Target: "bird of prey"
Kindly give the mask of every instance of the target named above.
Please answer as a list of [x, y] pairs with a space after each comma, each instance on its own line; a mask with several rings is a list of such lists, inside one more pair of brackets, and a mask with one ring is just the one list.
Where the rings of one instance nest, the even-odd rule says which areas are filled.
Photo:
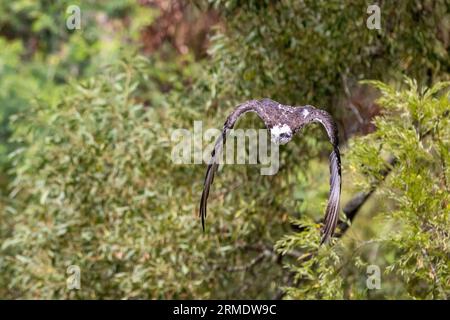
[[212, 183], [219, 164], [220, 155], [223, 150], [228, 132], [232, 129], [240, 116], [247, 112], [255, 112], [264, 122], [271, 135], [271, 140], [275, 143], [284, 144], [290, 141], [295, 133], [299, 132], [307, 123], [316, 122], [322, 124], [326, 131], [333, 148], [329, 158], [330, 166], [330, 189], [328, 202], [322, 232], [321, 244], [328, 241], [334, 233], [339, 217], [339, 207], [341, 188], [341, 171], [340, 154], [338, 146], [338, 136], [337, 127], [330, 114], [323, 110], [321, 110], [309, 105], [295, 107], [284, 105], [270, 99], [264, 99], [260, 100], [251, 100], [238, 105], [233, 112], [229, 115], [224, 124], [222, 133], [217, 140], [211, 155], [211, 159], [208, 165], [204, 182], [204, 186], [200, 203], [199, 216], [201, 217], [203, 230], [205, 230], [205, 220], [207, 212], [207, 201]]

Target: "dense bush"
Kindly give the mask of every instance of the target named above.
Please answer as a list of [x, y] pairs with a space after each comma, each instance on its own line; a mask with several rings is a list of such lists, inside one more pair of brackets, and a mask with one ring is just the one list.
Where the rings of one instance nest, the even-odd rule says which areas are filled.
[[[10, 6], [0, 0], [0, 13], [1, 38], [0, 67], [2, 139], [15, 132], [0, 156], [11, 178], [0, 199], [0, 297], [15, 298], [440, 298], [449, 298], [449, 126], [448, 84], [441, 82], [427, 89], [408, 79], [406, 87], [398, 84], [404, 72], [428, 85], [449, 77], [448, 40], [448, 1], [412, 1], [382, 5], [382, 30], [366, 29], [366, 4], [322, 1], [209, 1], [205, 6], [219, 9], [223, 17], [210, 47], [210, 57], [194, 62], [190, 54], [180, 55], [164, 46], [146, 58], [139, 54], [139, 29], [152, 21], [156, 13], [132, 2], [86, 2], [89, 13], [84, 33], [63, 31], [54, 25], [61, 23], [66, 3], [56, 4], [21, 0]], [[339, 97], [349, 95], [363, 77], [386, 81], [369, 83], [381, 90], [381, 115], [373, 120], [375, 132], [342, 142], [343, 184], [343, 208], [357, 191], [366, 196], [360, 208], [343, 217], [333, 246], [319, 246], [321, 222], [328, 194], [328, 156], [330, 147], [325, 132], [313, 124], [280, 150], [281, 166], [277, 176], [260, 176], [260, 165], [224, 166], [215, 179], [210, 200], [206, 233], [202, 232], [197, 213], [205, 166], [172, 163], [172, 129], [192, 129], [194, 120], [203, 120], [203, 128], [219, 127], [235, 104], [249, 98], [268, 97], [292, 104], [318, 104], [340, 118], [352, 117], [352, 110]], [[368, 290], [366, 266], [374, 264], [382, 270], [381, 290]], [[76, 264], [81, 270], [81, 290], [67, 290], [67, 266]], [[236, 127], [262, 127], [260, 119], [249, 113]], [[29, 39], [41, 39], [34, 50]]]
[[369, 30], [366, 26], [368, 4], [363, 1], [252, 1], [217, 0], [209, 2], [224, 12], [225, 28], [215, 36], [210, 50], [213, 60], [214, 84], [218, 97], [239, 98], [270, 97], [287, 104], [316, 104], [328, 109], [336, 115], [347, 116], [349, 110], [338, 110], [349, 106], [337, 105], [337, 98], [343, 95], [345, 85], [351, 88], [360, 78], [393, 79], [405, 72], [410, 76], [429, 84], [447, 76], [450, 69], [448, 52], [449, 44], [449, 1], [421, 1], [385, 2], [381, 3], [381, 30]]
[[[346, 156], [347, 177], [351, 176], [355, 186], [366, 192], [376, 189], [375, 195], [377, 206], [371, 215], [360, 217], [349, 227], [341, 225], [346, 235], [331, 248], [317, 247], [317, 225], [312, 219], [304, 217], [296, 221], [305, 231], [287, 236], [276, 244], [281, 253], [296, 249], [303, 253], [299, 263], [291, 266], [298, 286], [287, 290], [292, 298], [370, 298], [407, 298], [446, 299], [450, 294], [450, 270], [449, 259], [450, 229], [449, 180], [450, 140], [450, 97], [448, 91], [450, 83], [439, 83], [429, 89], [417, 87], [415, 82], [408, 80], [406, 88], [399, 90], [380, 82], [369, 82], [381, 90], [379, 102], [383, 108], [382, 115], [374, 119], [377, 129], [374, 133], [352, 140]], [[377, 265], [382, 272], [381, 290], [369, 291], [366, 286], [367, 265]], [[350, 182], [348, 177], [343, 185]]]
[[[12, 226], [12, 231], [2, 246], [2, 268], [8, 276], [9, 293], [18, 297], [52, 298], [77, 296], [87, 298], [167, 298], [243, 296], [250, 294], [267, 298], [268, 291], [258, 293], [257, 285], [239, 293], [230, 283], [238, 284], [241, 278], [226, 271], [235, 265], [254, 257], [239, 247], [254, 243], [255, 236], [274, 233], [276, 229], [265, 223], [272, 214], [271, 210], [260, 211], [264, 204], [255, 201], [274, 201], [265, 193], [252, 200], [252, 194], [248, 194], [233, 206], [219, 208], [213, 204], [216, 212], [206, 234], [202, 234], [196, 211], [204, 166], [176, 166], [171, 161], [170, 128], [175, 125], [171, 114], [156, 99], [144, 100], [152, 106], [147, 108], [141, 103], [152, 81], [152, 64], [140, 58], [134, 58], [127, 62], [118, 62], [115, 67], [88, 81], [74, 84], [53, 105], [41, 100], [19, 123], [15, 137], [16, 142], [26, 146], [16, 151], [14, 166], [15, 179], [11, 191], [16, 203], [4, 217]], [[73, 263], [82, 269], [82, 290], [77, 292], [65, 290], [66, 268]], [[248, 193], [255, 188], [249, 185], [243, 191]], [[226, 197], [239, 199], [237, 192]], [[177, 112], [188, 108], [178, 105]], [[236, 215], [238, 211], [245, 212], [242, 216]], [[272, 226], [280, 223], [275, 218]], [[236, 180], [231, 175], [228, 181]], [[269, 269], [267, 273], [278, 273]]]
[[[138, 6], [134, 1], [85, 1], [79, 5], [81, 10], [82, 30], [67, 30], [66, 23], [68, 5], [78, 4], [71, 1], [36, 1], [21, 0], [17, 1], [0, 1], [0, 44], [2, 48], [0, 52], [0, 176], [0, 191], [7, 182], [6, 173], [9, 167], [8, 153], [16, 147], [8, 142], [11, 133], [9, 117], [17, 112], [27, 110], [31, 101], [38, 95], [49, 98], [58, 96], [59, 88], [73, 78], [81, 78], [95, 73], [99, 64], [117, 57], [124, 39], [136, 38], [141, 27], [151, 23], [155, 16], [152, 10]], [[135, 18], [129, 23], [122, 22], [123, 17], [131, 13]]]

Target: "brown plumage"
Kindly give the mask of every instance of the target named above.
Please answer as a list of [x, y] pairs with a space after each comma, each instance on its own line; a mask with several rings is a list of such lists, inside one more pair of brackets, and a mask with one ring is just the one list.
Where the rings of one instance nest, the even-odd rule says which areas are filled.
[[220, 155], [226, 142], [228, 131], [232, 129], [240, 116], [247, 112], [255, 112], [264, 122], [267, 128], [270, 132], [273, 140], [282, 144], [289, 142], [294, 134], [301, 130], [307, 124], [313, 122], [320, 122], [325, 128], [334, 150], [330, 153], [330, 192], [322, 232], [322, 236], [321, 243], [327, 242], [334, 233], [339, 217], [339, 207], [341, 187], [341, 171], [340, 154], [338, 146], [338, 134], [336, 125], [329, 113], [309, 105], [296, 107], [286, 106], [269, 99], [263, 99], [261, 100], [251, 100], [237, 106], [233, 112], [229, 115], [224, 124], [222, 134], [215, 143], [215, 147], [211, 154], [211, 159], [208, 165], [204, 183], [204, 187], [200, 203], [199, 217], [201, 216], [203, 231], [205, 227], [205, 220], [207, 212], [207, 201], [210, 189], [212, 183], [219, 164]]

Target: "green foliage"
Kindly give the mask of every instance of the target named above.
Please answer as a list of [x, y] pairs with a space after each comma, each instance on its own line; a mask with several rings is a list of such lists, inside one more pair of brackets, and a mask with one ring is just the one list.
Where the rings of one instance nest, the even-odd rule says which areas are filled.
[[133, 0], [92, 1], [94, 0], [74, 1], [65, 0], [59, 1], [48, 1], [18, 0], [13, 2], [1, 0], [0, 3], [0, 25], [2, 33], [11, 37], [16, 36], [20, 37], [22, 40], [27, 41], [33, 38], [39, 38], [40, 51], [48, 52], [58, 50], [62, 42], [66, 41], [70, 35], [76, 32], [66, 29], [67, 8], [72, 5], [78, 6], [81, 10], [82, 26], [84, 30], [88, 34], [88, 38], [98, 37], [100, 29], [95, 26], [95, 16], [101, 13], [113, 18], [124, 17], [132, 13], [137, 9], [137, 5]]
[[0, 86], [2, 89], [0, 92], [0, 174], [0, 190], [6, 183], [6, 178], [5, 174], [9, 166], [9, 161], [7, 154], [15, 148], [14, 144], [8, 142], [11, 131], [9, 118], [17, 112], [26, 110], [30, 101], [37, 95], [45, 96], [49, 97], [58, 95], [58, 87], [52, 82], [53, 78], [54, 66], [41, 64], [36, 61], [24, 64], [20, 57], [24, 54], [24, 49], [21, 41], [7, 41], [0, 36], [0, 45], [2, 49], [0, 52]]
[[210, 50], [213, 59], [214, 85], [218, 96], [242, 100], [246, 98], [269, 97], [287, 104], [315, 104], [327, 108], [336, 115], [342, 115], [342, 111], [337, 110], [336, 100], [343, 92], [343, 83], [367, 78], [392, 79], [404, 72], [424, 82], [432, 82], [441, 77], [447, 78], [449, 67], [448, 45], [442, 36], [449, 33], [449, 1], [424, 1], [382, 2], [381, 7], [381, 30], [369, 30], [366, 25], [368, 3], [361, 1], [225, 1], [212, 1], [214, 6], [224, 11], [225, 28], [214, 37]]
[[[0, 0], [0, 106], [0, 171], [7, 167], [12, 181], [0, 196], [0, 298], [265, 298], [284, 297], [289, 299], [448, 298], [450, 294], [449, 247], [449, 112], [448, 83], [441, 82], [427, 90], [408, 79], [406, 88], [394, 88], [402, 73], [407, 73], [423, 84], [448, 78], [448, 48], [441, 35], [448, 31], [448, 1], [412, 1], [382, 4], [382, 31], [366, 29], [366, 4], [331, 1], [207, 1], [222, 12], [223, 24], [211, 43], [208, 61], [194, 61], [190, 55], [177, 56], [165, 49], [146, 58], [137, 54], [139, 30], [153, 21], [157, 12], [139, 6], [133, 1], [82, 1], [83, 32], [65, 30], [66, 5], [77, 3], [21, 0], [12, 2]], [[175, 165], [171, 159], [173, 129], [193, 129], [193, 121], [202, 120], [204, 128], [219, 128], [234, 105], [248, 98], [269, 97], [291, 104], [309, 103], [327, 107], [336, 115], [347, 115], [335, 102], [342, 93], [343, 82], [364, 78], [387, 80], [392, 84], [369, 82], [380, 89], [382, 114], [374, 119], [376, 132], [343, 143], [343, 205], [353, 191], [377, 189], [341, 238], [335, 240], [332, 246], [319, 246], [321, 222], [328, 194], [329, 171], [327, 159], [330, 149], [325, 132], [318, 126], [309, 126], [288, 145], [281, 147], [280, 171], [274, 176], [260, 176], [260, 165], [224, 166], [218, 173], [211, 191], [206, 233], [202, 233], [197, 213], [205, 165]], [[380, 266], [382, 273], [381, 290], [368, 290], [366, 267], [372, 264]], [[76, 264], [81, 270], [81, 290], [66, 289], [67, 266]], [[248, 114], [236, 127], [262, 127], [259, 118]], [[13, 130], [13, 139], [6, 143]]]
[[[289, 296], [299, 299], [308, 298], [371, 297], [372, 293], [364, 287], [367, 264], [377, 264], [384, 272], [379, 292], [374, 293], [380, 298], [398, 298], [447, 299], [450, 293], [450, 266], [449, 261], [450, 247], [450, 195], [448, 181], [450, 172], [448, 166], [450, 159], [450, 101], [448, 93], [450, 83], [438, 83], [429, 89], [419, 89], [415, 81], [406, 80], [407, 87], [399, 90], [378, 81], [367, 81], [382, 91], [379, 100], [384, 112], [374, 120], [377, 130], [371, 134], [352, 140], [345, 158], [348, 164], [359, 187], [368, 189], [377, 186], [376, 198], [384, 202], [364, 224], [354, 223], [345, 237], [330, 248], [317, 248], [317, 226], [308, 217], [297, 221], [307, 229], [303, 232], [286, 236], [276, 244], [280, 252], [287, 253], [294, 249], [303, 252], [298, 263], [291, 266], [296, 275], [297, 287], [288, 288]], [[365, 241], [364, 231], [372, 228], [376, 234]], [[395, 157], [396, 161], [393, 165], [386, 165], [387, 155]], [[379, 173], [388, 166], [391, 170], [387, 178]], [[444, 90], [444, 94], [437, 94]]]
[[[75, 77], [83, 77], [97, 72], [97, 65], [114, 60], [117, 56], [123, 39], [135, 38], [142, 26], [151, 23], [155, 16], [153, 11], [145, 8], [139, 8], [137, 4], [131, 1], [84, 1], [80, 3], [69, 1], [36, 1], [21, 0], [17, 1], [0, 1], [0, 64], [0, 138], [0, 191], [8, 181], [6, 174], [10, 165], [7, 154], [17, 147], [8, 142], [11, 133], [9, 117], [17, 112], [27, 110], [32, 100], [39, 96], [57, 100], [60, 87]], [[66, 28], [67, 9], [69, 5], [80, 5], [83, 29], [72, 31]], [[102, 16], [118, 18], [132, 13], [136, 18], [126, 27], [113, 29], [110, 22], [102, 22]]]
[[[385, 113], [374, 120], [378, 130], [368, 137], [373, 144], [380, 144], [380, 152], [373, 152], [363, 156], [373, 158], [375, 163], [379, 162], [384, 153], [392, 155], [397, 159], [397, 165], [379, 191], [380, 196], [393, 201], [393, 207], [383, 214], [384, 223], [393, 227], [390, 231], [380, 235], [380, 238], [391, 243], [396, 249], [395, 261], [388, 266], [388, 271], [397, 273], [405, 283], [405, 287], [411, 297], [420, 298], [447, 298], [450, 293], [450, 267], [449, 263], [450, 241], [450, 207], [449, 170], [448, 166], [450, 159], [450, 99], [448, 93], [450, 83], [438, 83], [429, 89], [419, 89], [414, 81], [408, 80], [406, 89], [398, 91], [379, 82], [372, 82], [381, 92], [380, 102], [384, 107]], [[359, 160], [361, 143], [367, 143], [367, 141], [356, 141], [351, 154], [353, 168], [357, 169], [362, 164]], [[435, 95], [442, 90], [446, 92], [440, 96]]]
[[[408, 1], [400, 3], [386, 2], [381, 3], [381, 30], [369, 30], [366, 26], [368, 4], [363, 2], [321, 1], [223, 1], [209, 1], [215, 7], [221, 10], [227, 25], [214, 36], [210, 49], [212, 59], [210, 84], [212, 101], [211, 108], [223, 102], [234, 103], [250, 98], [269, 97], [288, 104], [314, 104], [328, 109], [338, 118], [345, 118], [349, 113], [337, 101], [344, 93], [345, 85], [355, 84], [358, 79], [372, 78], [395, 82], [405, 73], [428, 85], [440, 79], [448, 79], [448, 43], [444, 35], [449, 33], [449, 1]], [[286, 262], [295, 277], [288, 292], [290, 298], [434, 298], [443, 297], [431, 278], [409, 281], [408, 277], [393, 273], [383, 275], [383, 291], [371, 291], [366, 288], [366, 265], [377, 264], [387, 269], [402, 253], [404, 248], [390, 241], [357, 241], [353, 238], [377, 238], [381, 232], [396, 224], [377, 217], [375, 224], [368, 216], [384, 211], [398, 210], [397, 197], [387, 198], [382, 192], [392, 194], [396, 189], [385, 182], [376, 194], [376, 198], [361, 210], [363, 217], [359, 217], [342, 242], [338, 242], [332, 250], [317, 247], [317, 235], [321, 226], [316, 223], [321, 207], [313, 204], [322, 202], [323, 194], [308, 194], [301, 203], [297, 203], [288, 208], [302, 217], [293, 221], [302, 226], [302, 233], [285, 235], [277, 244], [277, 249], [287, 257], [301, 259], [296, 263]], [[437, 110], [444, 107], [432, 99], [432, 91], [423, 97], [412, 89], [409, 95], [430, 104], [425, 108], [419, 108], [416, 101], [405, 101], [403, 108], [410, 108], [411, 115], [389, 112], [406, 92], [397, 92], [392, 89], [389, 96], [393, 101], [380, 100], [386, 115], [376, 120], [377, 130], [374, 134], [359, 138], [344, 151], [343, 165], [357, 169], [365, 178], [359, 179], [355, 172], [347, 170], [344, 179], [344, 205], [349, 191], [369, 190], [379, 185], [390, 167], [386, 162], [390, 155], [409, 160], [411, 174], [401, 164], [395, 171], [412, 177], [400, 177], [399, 181], [410, 191], [421, 187], [420, 206], [427, 204], [428, 215], [448, 219], [448, 214], [436, 208], [446, 202], [442, 198], [433, 205], [434, 193], [430, 190], [440, 190], [441, 196], [448, 194], [440, 184], [431, 189], [433, 176], [427, 171], [439, 172], [439, 162], [446, 157], [435, 152], [448, 153], [448, 138], [437, 138], [424, 163], [421, 154], [414, 163], [409, 153], [417, 149], [417, 134], [409, 128], [411, 122], [418, 123], [421, 134], [435, 127]], [[442, 268], [439, 282], [447, 282], [448, 242], [432, 263]], [[302, 174], [304, 179], [296, 189], [327, 190], [323, 181], [317, 185], [313, 174]], [[326, 166], [306, 165], [304, 161], [301, 171], [326, 172]], [[346, 160], [346, 152], [359, 155], [356, 160]], [[419, 175], [428, 179], [414, 180], [413, 166]], [[324, 146], [317, 145], [307, 151], [314, 152]], [[379, 207], [379, 199], [391, 199]], [[441, 124], [440, 134], [449, 128]], [[410, 248], [416, 256], [422, 253]], [[426, 264], [422, 271], [431, 269]]]
[[[12, 193], [19, 195], [26, 205], [16, 217], [13, 237], [3, 243], [2, 250], [10, 254], [13, 271], [11, 289], [24, 296], [45, 298], [71, 296], [65, 287], [66, 269], [71, 263], [81, 266], [84, 286], [78, 297], [90, 298], [101, 297], [105, 298], [142, 296], [155, 298], [181, 296], [195, 289], [195, 283], [177, 286], [181, 279], [187, 276], [188, 270], [178, 263], [187, 263], [187, 248], [181, 248], [179, 243], [169, 243], [174, 233], [180, 236], [188, 230], [183, 228], [186, 218], [180, 219], [171, 207], [171, 185], [160, 185], [154, 178], [155, 173], [164, 176], [170, 173], [161, 170], [171, 154], [160, 151], [167, 148], [168, 138], [163, 129], [163, 124], [155, 120], [158, 110], [145, 108], [136, 97], [136, 91], [148, 80], [148, 62], [138, 59], [132, 64], [120, 64], [103, 75], [67, 88], [63, 98], [55, 104], [49, 105], [41, 102], [33, 108], [33, 117], [27, 118], [28, 125], [22, 124], [17, 131], [17, 140], [28, 147], [17, 153], [16, 176]], [[195, 255], [190, 255], [189, 259], [196, 259]]]
[[[270, 264], [261, 266], [261, 272], [266, 273], [268, 282], [248, 288], [248, 283], [240, 290], [243, 272], [226, 271], [234, 267], [245, 264], [255, 258], [255, 254], [244, 250], [246, 246], [254, 244], [255, 235], [268, 240], [272, 234], [280, 233], [280, 219], [273, 219], [273, 213], [266, 205], [273, 200], [268, 191], [258, 196], [251, 183], [243, 189], [242, 200], [237, 192], [221, 195], [211, 207], [215, 218], [208, 223], [208, 232], [202, 235], [200, 223], [195, 219], [204, 166], [172, 165], [171, 158], [170, 128], [175, 124], [166, 103], [158, 103], [158, 95], [149, 97], [146, 92], [159, 79], [148, 76], [155, 73], [153, 64], [140, 58], [128, 58], [90, 80], [72, 84], [54, 104], [42, 99], [17, 124], [15, 141], [25, 147], [15, 152], [14, 162], [15, 179], [11, 186], [15, 202], [2, 217], [9, 221], [11, 230], [2, 245], [2, 269], [7, 277], [7, 293], [13, 297], [56, 298], [67, 297], [92, 298], [175, 298], [202, 297], [266, 297], [277, 289], [274, 283], [272, 289], [261, 291], [271, 279], [279, 276], [281, 269], [273, 270]], [[67, 267], [72, 264], [80, 266], [82, 273], [82, 291], [67, 291], [65, 284]], [[249, 177], [243, 176], [237, 180], [235, 172], [216, 186], [217, 190], [231, 181], [243, 183]], [[145, 108], [143, 101], [152, 106]], [[221, 208], [217, 203], [227, 203]]]

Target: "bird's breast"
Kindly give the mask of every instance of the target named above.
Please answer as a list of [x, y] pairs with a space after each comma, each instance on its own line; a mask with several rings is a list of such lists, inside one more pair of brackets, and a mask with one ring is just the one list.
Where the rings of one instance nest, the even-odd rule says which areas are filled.
[[270, 128], [271, 139], [274, 143], [279, 144], [285, 144], [289, 142], [292, 138], [293, 132], [292, 128], [289, 125], [285, 124], [278, 124]]

